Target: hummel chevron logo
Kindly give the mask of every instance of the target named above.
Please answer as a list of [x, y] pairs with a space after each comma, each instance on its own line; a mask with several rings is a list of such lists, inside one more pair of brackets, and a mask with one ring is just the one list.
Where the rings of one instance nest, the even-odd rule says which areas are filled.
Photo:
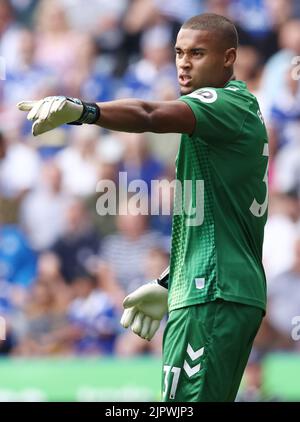
[[188, 344], [187, 351], [187, 352], [189, 356], [192, 360], [193, 361], [197, 359], [199, 357], [203, 355], [204, 351], [204, 347], [203, 347], [196, 351], [194, 351], [190, 344]]
[[184, 369], [189, 378], [198, 372], [199, 372], [201, 365], [199, 364], [194, 367], [190, 367], [188, 363], [185, 361], [184, 360], [184, 365], [183, 369]]

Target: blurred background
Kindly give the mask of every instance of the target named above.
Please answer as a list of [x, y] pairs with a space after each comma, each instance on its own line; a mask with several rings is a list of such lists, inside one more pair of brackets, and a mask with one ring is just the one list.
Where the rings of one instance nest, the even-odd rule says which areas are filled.
[[[127, 292], [158, 276], [168, 265], [171, 228], [171, 215], [98, 215], [97, 210], [102, 181], [109, 179], [119, 186], [119, 172], [127, 172], [128, 182], [138, 179], [146, 181], [145, 195], [151, 194], [151, 180], [173, 180], [175, 159], [179, 140], [178, 135], [132, 134], [114, 133], [95, 127], [62, 127], [33, 140], [25, 114], [15, 109], [16, 102], [54, 95], [79, 97], [88, 101], [102, 101], [130, 97], [152, 100], [171, 100], [179, 97], [173, 49], [176, 34], [182, 23], [191, 16], [204, 12], [215, 12], [231, 18], [239, 30], [240, 42], [236, 74], [258, 98], [269, 132], [271, 153], [269, 174], [270, 212], [265, 232], [264, 261], [268, 286], [268, 311], [254, 345], [237, 401], [300, 401], [300, 81], [300, 0], [81, 0], [0, 0], [0, 55], [2, 64], [0, 86], [0, 314], [7, 321], [6, 341], [0, 341], [0, 401], [123, 401], [154, 401], [160, 398], [161, 344], [163, 327], [150, 344], [120, 327], [121, 303]], [[167, 186], [160, 196], [169, 203]]]

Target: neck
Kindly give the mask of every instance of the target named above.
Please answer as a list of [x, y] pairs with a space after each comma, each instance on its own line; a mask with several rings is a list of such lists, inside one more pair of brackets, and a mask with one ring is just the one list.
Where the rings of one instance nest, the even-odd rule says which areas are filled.
[[234, 75], [233, 71], [232, 71], [229, 76], [226, 77], [225, 81], [223, 86], [224, 86], [231, 81], [236, 80], [236, 76]]

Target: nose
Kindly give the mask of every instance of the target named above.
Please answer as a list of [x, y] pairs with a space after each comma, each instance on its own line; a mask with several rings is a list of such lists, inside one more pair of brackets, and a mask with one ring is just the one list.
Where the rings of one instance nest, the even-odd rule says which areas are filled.
[[191, 68], [191, 62], [188, 55], [184, 54], [186, 55], [184, 55], [179, 59], [179, 63], [178, 64], [181, 69], [187, 69]]

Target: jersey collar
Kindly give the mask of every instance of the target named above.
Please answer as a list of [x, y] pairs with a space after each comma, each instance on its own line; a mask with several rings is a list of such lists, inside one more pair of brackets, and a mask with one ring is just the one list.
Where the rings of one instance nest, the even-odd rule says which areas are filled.
[[238, 87], [240, 89], [247, 89], [247, 86], [245, 82], [238, 80], [234, 80], [233, 79], [229, 80], [225, 85], [224, 88], [229, 87]]

